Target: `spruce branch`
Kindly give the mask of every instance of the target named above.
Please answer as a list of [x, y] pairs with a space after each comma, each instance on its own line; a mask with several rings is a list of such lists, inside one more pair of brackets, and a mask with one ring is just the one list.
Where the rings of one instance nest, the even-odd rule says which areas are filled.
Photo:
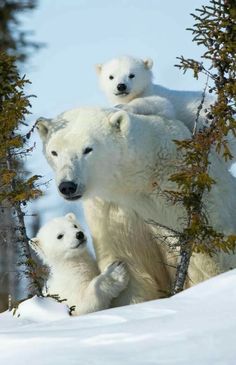
[[[205, 193], [209, 192], [215, 183], [209, 173], [209, 154], [214, 150], [223, 156], [226, 161], [233, 158], [228, 144], [227, 137], [230, 132], [236, 137], [236, 122], [235, 118], [236, 110], [236, 64], [235, 60], [236, 48], [236, 5], [235, 0], [210, 0], [210, 5], [196, 10], [196, 14], [192, 14], [195, 24], [189, 29], [193, 35], [193, 41], [207, 49], [201, 58], [211, 64], [207, 68], [202, 60], [201, 62], [191, 59], [185, 59], [182, 55], [179, 59], [181, 64], [175, 65], [184, 72], [192, 69], [194, 78], [198, 79], [199, 74], [206, 75], [207, 79], [200, 104], [198, 109], [191, 140], [175, 141], [177, 148], [183, 153], [183, 166], [179, 172], [172, 175], [169, 180], [177, 184], [178, 191], [169, 191], [165, 192], [173, 204], [182, 204], [187, 214], [186, 226], [179, 236], [180, 261], [177, 266], [176, 278], [171, 294], [175, 294], [183, 290], [192, 253], [197, 252], [212, 255], [222, 251], [229, 253], [235, 250], [236, 242], [236, 235], [225, 236], [212, 228], [209, 224], [203, 202]], [[207, 88], [210, 93], [215, 92], [216, 100], [206, 112], [205, 125], [199, 129], [198, 122], [200, 113], [203, 107]], [[210, 79], [212, 86], [207, 86]]]
[[25, 156], [29, 153], [30, 149], [25, 147], [25, 140], [20, 133], [20, 126], [29, 112], [30, 103], [27, 96], [25, 96], [23, 91], [24, 87], [28, 82], [25, 77], [21, 78], [18, 73], [14, 58], [1, 52], [0, 57], [1, 82], [0, 87], [0, 128], [1, 132], [0, 137], [0, 197], [1, 209], [10, 211], [15, 224], [14, 227], [4, 228], [11, 230], [12, 242], [7, 242], [8, 245], [15, 243], [20, 255], [19, 260], [24, 269], [24, 273], [28, 280], [30, 294], [41, 294], [41, 289], [40, 278], [36, 276], [35, 264], [30, 252], [24, 219], [25, 215], [22, 206], [26, 205], [28, 201], [41, 195], [41, 192], [36, 185], [39, 176], [33, 176], [27, 179], [25, 177], [25, 172], [23, 168], [19, 169], [21, 163], [18, 156]]

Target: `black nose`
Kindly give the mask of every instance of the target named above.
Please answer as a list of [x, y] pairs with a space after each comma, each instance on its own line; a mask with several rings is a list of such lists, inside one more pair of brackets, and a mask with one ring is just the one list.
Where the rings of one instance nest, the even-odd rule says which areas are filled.
[[73, 183], [75, 182], [70, 181], [66, 181], [61, 183], [60, 183], [59, 187], [59, 191], [65, 196], [70, 196], [72, 195], [76, 192], [77, 188], [77, 184]]
[[126, 84], [122, 83], [118, 84], [117, 87], [118, 91], [122, 92], [126, 90], [127, 88]]
[[85, 237], [83, 232], [81, 231], [80, 231], [76, 233], [76, 238], [79, 240], [83, 240]]

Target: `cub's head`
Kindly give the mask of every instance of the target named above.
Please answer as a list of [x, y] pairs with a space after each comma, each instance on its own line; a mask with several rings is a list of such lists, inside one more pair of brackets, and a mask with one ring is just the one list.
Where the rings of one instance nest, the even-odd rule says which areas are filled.
[[[48, 161], [55, 173], [56, 184], [60, 194], [66, 199], [70, 201], [97, 196], [108, 198], [108, 195], [124, 188], [127, 181], [126, 176], [128, 174], [130, 180], [132, 175], [132, 169], [139, 160], [137, 157], [137, 151], [139, 144], [133, 149], [133, 141], [137, 133], [131, 133], [133, 128], [138, 128], [137, 123], [131, 123], [131, 118], [125, 111], [107, 110], [91, 108], [89, 109], [80, 109], [73, 112], [64, 113], [64, 117], [67, 121], [66, 125], [60, 128], [60, 121], [54, 123], [47, 120], [40, 119], [37, 124], [38, 130], [44, 145], [44, 151]], [[141, 139], [143, 134], [139, 130], [138, 133]], [[58, 128], [54, 127], [58, 124]], [[52, 128], [54, 132], [50, 132]], [[137, 180], [137, 176], [133, 178]]]
[[105, 93], [110, 101], [114, 104], [127, 103], [137, 97], [141, 96], [144, 90], [151, 84], [152, 80], [152, 74], [151, 69], [154, 62], [150, 59], [143, 60], [134, 58], [129, 56], [124, 56], [119, 58], [114, 59], [103, 64], [96, 64], [96, 70], [99, 80], [101, 88]]
[[30, 244], [33, 249], [46, 265], [53, 265], [53, 263], [62, 261], [69, 258], [78, 257], [86, 248], [86, 244], [87, 240], [86, 236], [80, 226], [73, 213], [69, 213], [63, 217], [59, 217], [52, 220], [43, 226], [39, 231], [36, 237], [30, 240]]

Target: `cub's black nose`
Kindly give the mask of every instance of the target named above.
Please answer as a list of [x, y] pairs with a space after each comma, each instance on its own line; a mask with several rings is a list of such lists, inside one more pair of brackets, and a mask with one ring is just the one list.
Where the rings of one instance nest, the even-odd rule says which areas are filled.
[[79, 240], [83, 240], [85, 237], [83, 232], [81, 231], [80, 231], [76, 233], [76, 238]]
[[71, 196], [76, 192], [77, 188], [77, 184], [73, 183], [75, 182], [70, 181], [67, 181], [60, 183], [59, 187], [59, 191], [65, 196]]
[[122, 83], [118, 84], [117, 87], [118, 91], [123, 92], [124, 90], [125, 92], [127, 88], [126, 84]]

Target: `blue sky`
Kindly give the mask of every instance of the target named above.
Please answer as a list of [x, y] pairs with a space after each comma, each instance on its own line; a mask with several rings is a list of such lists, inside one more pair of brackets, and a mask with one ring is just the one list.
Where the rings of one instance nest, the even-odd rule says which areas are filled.
[[[204, 79], [197, 82], [189, 72], [185, 76], [175, 67], [176, 57], [182, 55], [193, 58], [199, 59], [202, 51], [197, 45], [192, 43], [192, 34], [184, 29], [193, 25], [193, 18], [189, 15], [196, 8], [209, 2], [206, 0], [183, 0], [179, 1], [147, 0], [50, 0], [40, 0], [38, 10], [24, 16], [24, 25], [26, 29], [35, 30], [34, 39], [46, 43], [46, 47], [32, 57], [25, 71], [32, 82], [29, 93], [34, 94], [38, 97], [32, 100], [32, 114], [29, 121], [33, 123], [39, 116], [52, 117], [70, 108], [81, 106], [96, 105], [107, 106], [108, 104], [98, 86], [94, 65], [108, 60], [117, 56], [127, 54], [143, 58], [150, 57], [154, 60], [154, 70], [155, 81], [170, 88], [196, 90], [203, 88]], [[53, 179], [45, 196], [29, 207], [30, 211], [38, 209], [42, 212], [42, 222], [69, 211], [74, 210], [75, 204], [66, 202], [58, 196]], [[43, 157], [41, 144], [35, 133], [36, 148], [28, 162], [28, 167], [32, 173], [44, 175], [46, 180], [53, 178], [52, 172]]]
[[66, 109], [82, 105], [106, 105], [106, 101], [99, 89], [97, 82], [94, 65], [120, 55], [128, 54], [140, 57], [151, 57], [154, 61], [154, 69], [155, 81], [168, 87], [180, 89], [201, 89], [203, 83], [195, 81], [190, 73], [184, 76], [175, 66], [177, 56], [183, 55], [198, 59], [202, 51], [197, 45], [192, 43], [192, 34], [184, 29], [193, 25], [193, 19], [189, 14], [208, 0], [183, 0], [179, 1], [147, 0], [56, 0], [40, 0], [38, 9], [27, 17], [25, 23], [26, 27], [35, 31], [35, 39], [46, 43], [46, 47], [31, 58], [30, 65], [27, 73], [32, 82], [32, 92], [38, 96], [33, 105], [33, 111], [34, 115], [52, 116]]

